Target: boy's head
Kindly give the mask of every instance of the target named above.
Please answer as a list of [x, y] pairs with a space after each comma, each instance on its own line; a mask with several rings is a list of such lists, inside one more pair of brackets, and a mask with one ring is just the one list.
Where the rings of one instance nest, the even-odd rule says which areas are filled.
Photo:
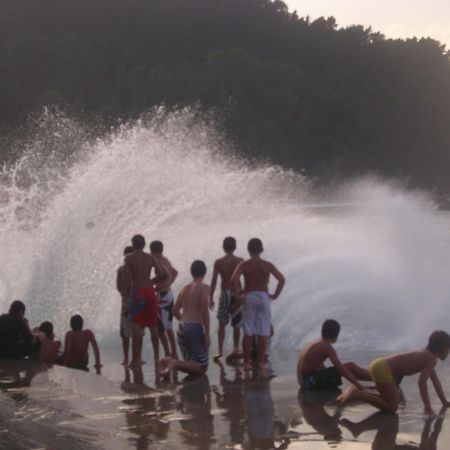
[[236, 249], [236, 239], [233, 237], [226, 237], [223, 242], [223, 249], [226, 253], [230, 253], [235, 251]]
[[448, 356], [450, 349], [450, 335], [445, 332], [446, 331], [438, 330], [432, 333], [429, 338], [428, 344], [426, 348], [431, 352], [435, 354], [439, 359], [444, 360]]
[[163, 243], [160, 241], [154, 240], [156, 241], [152, 241], [150, 245], [150, 250], [152, 254], [162, 254], [163, 252]]
[[248, 245], [247, 248], [250, 255], [259, 255], [264, 251], [262, 241], [258, 238], [253, 238], [248, 241]]
[[54, 328], [52, 323], [48, 321], [44, 321], [39, 327], [39, 331], [43, 332], [47, 337], [49, 339], [53, 339], [54, 337]]
[[138, 235], [133, 236], [131, 240], [132, 241], [132, 245], [135, 250], [140, 250], [144, 248], [145, 246], [145, 238], [141, 235], [138, 234]]
[[83, 326], [83, 319], [79, 314], [72, 316], [70, 320], [70, 325], [73, 331], [78, 331], [82, 330]]
[[25, 305], [22, 301], [18, 300], [16, 300], [11, 303], [9, 310], [9, 314], [10, 314], [17, 317], [23, 317], [25, 314]]
[[131, 246], [127, 246], [124, 248], [123, 255], [125, 256], [134, 252], [134, 248]]
[[322, 328], [322, 337], [324, 340], [328, 340], [334, 342], [336, 342], [340, 331], [340, 325], [337, 321], [332, 319], [328, 319], [323, 323]]
[[204, 262], [200, 260], [195, 260], [191, 265], [190, 271], [193, 278], [203, 278], [206, 274], [207, 270], [206, 266]]

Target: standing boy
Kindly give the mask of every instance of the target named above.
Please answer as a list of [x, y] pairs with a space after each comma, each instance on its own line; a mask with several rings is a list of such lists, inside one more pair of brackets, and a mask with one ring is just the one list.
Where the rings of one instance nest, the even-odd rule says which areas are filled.
[[450, 337], [445, 331], [435, 331], [430, 335], [427, 347], [421, 350], [375, 359], [369, 366], [369, 370], [372, 380], [375, 382], [378, 394], [357, 390], [350, 388], [337, 399], [342, 405], [353, 400], [360, 400], [365, 401], [383, 411], [396, 413], [399, 403], [399, 396], [396, 382], [396, 378], [420, 373], [418, 384], [421, 397], [424, 404], [425, 414], [435, 415], [430, 402], [427, 384], [428, 379], [431, 379], [434, 388], [444, 407], [449, 407], [450, 403], [446, 398], [439, 379], [435, 371], [437, 359], [446, 360], [450, 350]]
[[159, 263], [167, 277], [156, 285], [159, 296], [158, 301], [158, 330], [162, 345], [166, 356], [170, 355], [174, 358], [177, 358], [177, 354], [175, 338], [173, 330], [173, 312], [174, 296], [171, 287], [178, 275], [178, 271], [174, 268], [168, 258], [163, 255], [163, 243], [160, 241], [153, 241], [150, 245], [151, 254]]
[[192, 282], [184, 287], [180, 292], [174, 307], [174, 315], [179, 321], [178, 340], [184, 361], [177, 360], [170, 357], [163, 358], [160, 363], [161, 373], [165, 375], [169, 374], [171, 370], [179, 370], [194, 375], [202, 375], [206, 373], [208, 366], [210, 340], [209, 321], [209, 311], [210, 287], [203, 282], [207, 270], [204, 262], [197, 260], [192, 263], [191, 268]]
[[[130, 318], [133, 323], [132, 346], [132, 360], [130, 364], [131, 366], [142, 364], [142, 352], [143, 330], [148, 326], [150, 330], [155, 362], [155, 368], [159, 358], [159, 342], [157, 326], [157, 311], [158, 309], [154, 285], [160, 282], [165, 276], [157, 260], [151, 255], [144, 252], [145, 244], [145, 238], [141, 235], [135, 235], [132, 239], [133, 253], [129, 254], [125, 257], [124, 283], [128, 286], [131, 286], [130, 296]], [[152, 280], [150, 277], [154, 268], [156, 275]]]
[[[363, 389], [363, 387], [357, 380], [371, 380], [369, 372], [353, 363], [348, 363], [342, 364], [335, 350], [332, 345], [337, 341], [340, 330], [340, 326], [338, 322], [330, 318], [323, 323], [322, 328], [321, 338], [306, 345], [300, 355], [297, 367], [297, 377], [303, 390], [323, 388], [330, 389], [336, 388], [342, 384], [341, 379], [341, 375], [345, 377], [359, 389]], [[329, 359], [334, 366], [329, 367], [325, 367], [324, 362]]]
[[218, 353], [215, 357], [215, 359], [223, 356], [223, 345], [225, 337], [225, 327], [231, 322], [233, 329], [233, 339], [234, 345], [233, 354], [240, 353], [240, 347], [241, 303], [239, 299], [234, 296], [232, 287], [231, 278], [236, 268], [243, 259], [235, 256], [234, 252], [236, 248], [236, 239], [233, 237], [226, 237], [223, 242], [223, 249], [226, 255], [215, 261], [211, 285], [211, 291], [210, 306], [212, 310], [214, 306], [214, 302], [213, 298], [216, 287], [218, 277], [220, 274], [221, 282], [221, 292], [217, 314], [218, 324]]
[[[267, 341], [270, 335], [271, 321], [271, 301], [277, 299], [282, 291], [285, 283], [285, 278], [277, 268], [271, 263], [261, 258], [263, 250], [263, 245], [261, 240], [257, 238], [252, 238], [248, 243], [248, 250], [250, 257], [247, 261], [241, 262], [237, 267], [232, 277], [232, 286], [237, 297], [240, 289], [240, 279], [242, 275], [244, 279], [244, 286], [243, 291], [244, 297], [243, 316], [244, 340], [244, 370], [251, 370], [251, 363], [250, 361], [253, 336], [257, 336], [258, 358], [258, 366], [262, 371], [266, 366], [266, 357]], [[268, 294], [270, 275], [274, 276], [278, 282], [275, 292], [271, 295]]]
[[[133, 331], [133, 325], [130, 317], [129, 296], [131, 291], [130, 278], [124, 275], [125, 268], [124, 264], [118, 268], [116, 279], [116, 287], [121, 297], [120, 331], [120, 336], [122, 340], [123, 354], [124, 358], [121, 364], [128, 365], [129, 359], [129, 344]], [[128, 246], [123, 250], [124, 257], [134, 252], [134, 247]]]

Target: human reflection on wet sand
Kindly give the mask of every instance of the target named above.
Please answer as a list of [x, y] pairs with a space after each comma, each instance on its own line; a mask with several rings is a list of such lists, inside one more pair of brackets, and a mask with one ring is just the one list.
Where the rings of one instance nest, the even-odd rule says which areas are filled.
[[274, 404], [271, 393], [270, 382], [270, 378], [258, 378], [254, 379], [245, 379], [245, 391], [244, 396], [246, 417], [247, 431], [249, 439], [249, 448], [254, 449], [287, 449], [291, 440], [285, 437], [280, 438], [281, 443], [277, 446], [275, 442], [275, 436], [276, 432], [281, 436], [285, 435], [287, 431], [285, 424], [276, 420]]
[[340, 413], [338, 409], [331, 416], [325, 408], [325, 406], [335, 401], [337, 396], [341, 393], [341, 389], [332, 389], [330, 390], [312, 390], [308, 391], [300, 390], [298, 396], [299, 405], [303, 413], [303, 417], [307, 424], [316, 430], [326, 440], [330, 442], [337, 442], [341, 440], [342, 432], [338, 424], [340, 417]]
[[47, 371], [47, 366], [31, 360], [23, 359], [24, 360], [1, 361], [0, 366], [0, 390], [8, 394], [14, 401], [21, 402], [28, 398], [25, 390], [17, 390], [18, 388], [29, 387], [33, 378], [39, 373]]
[[[150, 387], [145, 383], [142, 368], [141, 366], [130, 369], [125, 369], [125, 378], [120, 388], [128, 395], [122, 402], [126, 405], [125, 414], [127, 425], [127, 429], [137, 436], [129, 439], [129, 443], [138, 450], [146, 450], [150, 448], [152, 443], [166, 440], [168, 434], [170, 423], [163, 418], [173, 410], [174, 402], [167, 399], [167, 395], [162, 394], [160, 390]], [[173, 398], [170, 394], [168, 397]]]
[[[362, 433], [371, 430], [377, 430], [375, 438], [372, 447], [373, 450], [410, 450], [414, 449], [427, 450], [436, 450], [439, 435], [442, 429], [444, 418], [445, 407], [440, 412], [438, 417], [430, 417], [425, 420], [424, 427], [422, 432], [420, 444], [414, 443], [396, 444], [397, 435], [399, 431], [399, 416], [396, 414], [390, 414], [378, 412], [357, 423], [351, 421], [347, 419], [343, 419], [338, 422], [342, 425], [346, 427], [356, 439]], [[434, 426], [432, 430], [433, 421]]]

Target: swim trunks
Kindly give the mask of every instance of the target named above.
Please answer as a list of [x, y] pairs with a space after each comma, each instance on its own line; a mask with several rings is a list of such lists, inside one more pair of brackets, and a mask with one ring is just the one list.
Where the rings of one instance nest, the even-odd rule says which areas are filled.
[[270, 336], [271, 316], [271, 300], [266, 292], [259, 291], [255, 291], [249, 293], [246, 295], [242, 311], [242, 320], [245, 336]]
[[209, 355], [208, 350], [205, 344], [205, 336], [203, 326], [198, 323], [180, 323], [177, 334], [178, 341], [184, 360], [194, 362], [206, 370], [208, 367], [208, 363]]
[[396, 384], [396, 381], [392, 373], [392, 371], [387, 361], [383, 358], [379, 358], [372, 361], [369, 366], [368, 370], [372, 378], [375, 383], [389, 383]]
[[330, 389], [335, 388], [342, 385], [342, 381], [340, 372], [334, 367], [329, 367], [322, 369], [316, 370], [308, 373], [299, 375], [299, 379], [298, 380], [301, 388], [306, 390], [311, 389]]
[[233, 296], [231, 291], [227, 289], [223, 289], [221, 293], [217, 315], [218, 320], [220, 325], [225, 326], [229, 324], [231, 318], [231, 325], [234, 327], [238, 327], [242, 326], [242, 316], [241, 312], [242, 308], [238, 299]]
[[158, 306], [158, 328], [160, 332], [174, 329], [173, 328], [173, 312], [174, 296], [171, 290], [159, 293]]
[[155, 289], [152, 286], [147, 288], [132, 288], [130, 302], [130, 320], [135, 324], [145, 327], [155, 328], [157, 325], [157, 305]]

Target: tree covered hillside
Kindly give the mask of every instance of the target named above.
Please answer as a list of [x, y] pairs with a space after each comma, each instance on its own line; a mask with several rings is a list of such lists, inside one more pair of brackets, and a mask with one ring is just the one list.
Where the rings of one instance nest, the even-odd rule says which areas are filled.
[[60, 105], [71, 113], [113, 124], [116, 119], [134, 118], [155, 105], [163, 104], [172, 107], [194, 104], [215, 112], [222, 122], [227, 134], [245, 155], [269, 160], [310, 174], [329, 177], [373, 173], [394, 177], [410, 177], [416, 186], [450, 189], [450, 56], [439, 42], [431, 39], [390, 40], [359, 25], [339, 30], [333, 18], [312, 21], [289, 11], [282, 1], [260, 0], [0, 0], [0, 129], [11, 130], [44, 105]]

